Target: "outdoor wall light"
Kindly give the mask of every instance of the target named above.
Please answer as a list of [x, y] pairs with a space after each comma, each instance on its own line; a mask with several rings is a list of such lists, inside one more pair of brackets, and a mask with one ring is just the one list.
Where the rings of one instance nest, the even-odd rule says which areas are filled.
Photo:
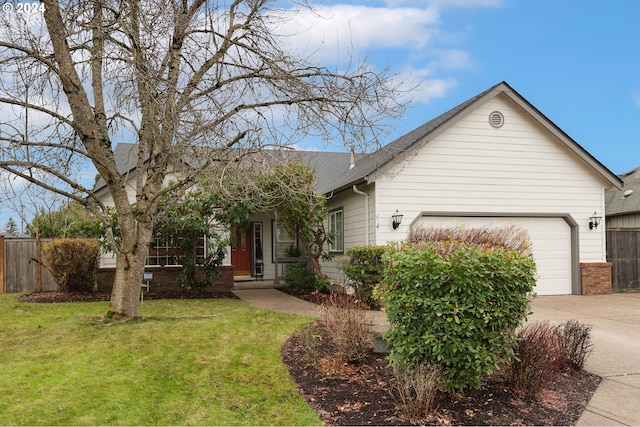
[[602, 217], [596, 214], [598, 213], [594, 212], [592, 216], [588, 219], [590, 219], [589, 225], [589, 229], [597, 229], [598, 226]]
[[397, 208], [395, 212], [392, 216], [392, 225], [394, 230], [397, 230], [399, 227], [401, 223], [403, 216], [400, 212], [399, 214]]

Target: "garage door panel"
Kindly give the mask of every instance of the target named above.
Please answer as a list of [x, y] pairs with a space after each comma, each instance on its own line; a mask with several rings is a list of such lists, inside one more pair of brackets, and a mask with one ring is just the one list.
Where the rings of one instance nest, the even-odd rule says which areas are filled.
[[417, 224], [429, 227], [460, 227], [471, 228], [515, 226], [526, 230], [529, 234], [532, 244], [532, 251], [537, 267], [537, 283], [534, 291], [540, 295], [572, 294], [571, 254], [571, 228], [562, 218], [517, 218], [495, 217], [435, 217], [425, 216], [419, 220]]

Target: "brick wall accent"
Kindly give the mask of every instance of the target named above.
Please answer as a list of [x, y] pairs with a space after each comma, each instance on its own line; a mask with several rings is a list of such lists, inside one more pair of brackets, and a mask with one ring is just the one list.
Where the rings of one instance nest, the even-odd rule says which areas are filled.
[[597, 263], [580, 263], [580, 271], [581, 293], [583, 295], [592, 295], [609, 294], [612, 290], [612, 263], [608, 262], [601, 262]]
[[[177, 289], [177, 283], [175, 279], [181, 267], [169, 266], [163, 267], [148, 267], [144, 270], [148, 272], [153, 272], [153, 279], [150, 283], [151, 289], [162, 291], [173, 291]], [[208, 288], [209, 291], [214, 292], [231, 291], [234, 286], [234, 266], [222, 266], [222, 276], [215, 279], [211, 287]], [[115, 273], [115, 268], [100, 268], [97, 277], [97, 290], [101, 292], [111, 292]]]

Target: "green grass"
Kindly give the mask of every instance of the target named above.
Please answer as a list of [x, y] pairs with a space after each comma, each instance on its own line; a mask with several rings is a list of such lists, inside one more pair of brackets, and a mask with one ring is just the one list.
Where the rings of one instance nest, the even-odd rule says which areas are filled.
[[0, 295], [0, 425], [320, 425], [321, 421], [300, 395], [281, 360], [280, 349], [287, 337], [311, 320], [304, 317], [274, 313], [258, 309], [236, 300], [166, 300], [144, 301], [139, 318], [128, 322], [106, 325], [101, 322], [101, 315], [107, 311], [107, 303], [71, 303], [49, 304], [19, 303], [15, 295]]

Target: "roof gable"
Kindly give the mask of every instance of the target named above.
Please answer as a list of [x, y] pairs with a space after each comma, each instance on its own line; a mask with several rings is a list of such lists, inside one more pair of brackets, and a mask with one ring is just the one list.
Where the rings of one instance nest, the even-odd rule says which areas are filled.
[[406, 158], [410, 152], [415, 150], [435, 137], [494, 97], [503, 94], [554, 136], [573, 153], [613, 187], [621, 189], [622, 181], [537, 109], [505, 82], [501, 82], [415, 129], [376, 151], [362, 158], [353, 169], [342, 175], [336, 177], [329, 187], [318, 189], [322, 192], [338, 191], [365, 180], [370, 182], [375, 180], [376, 175], [383, 173]]

